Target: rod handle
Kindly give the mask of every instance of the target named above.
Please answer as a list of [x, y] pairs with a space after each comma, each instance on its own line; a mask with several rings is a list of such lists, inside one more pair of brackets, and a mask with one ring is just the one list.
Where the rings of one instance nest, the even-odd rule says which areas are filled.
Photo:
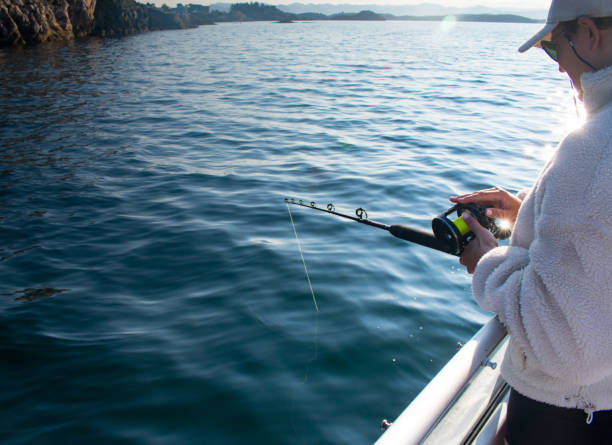
[[433, 234], [402, 225], [396, 224], [389, 226], [389, 232], [396, 237], [414, 243], [440, 251], [451, 254], [454, 254], [451, 247], [437, 239]]

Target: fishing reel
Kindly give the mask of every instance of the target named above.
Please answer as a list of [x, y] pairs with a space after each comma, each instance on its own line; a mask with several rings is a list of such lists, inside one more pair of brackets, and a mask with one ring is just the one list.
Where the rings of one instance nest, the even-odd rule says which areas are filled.
[[[511, 232], [510, 228], [497, 223], [495, 219], [487, 216], [486, 211], [487, 207], [471, 203], [466, 204], [457, 204], [447, 210], [432, 220], [432, 229], [436, 238], [447, 246], [449, 253], [459, 256], [463, 251], [465, 247], [475, 236], [461, 216], [466, 211], [475, 217], [481, 225], [487, 229], [498, 239], [505, 239], [509, 237]], [[451, 220], [448, 216], [456, 212], [457, 217]]]

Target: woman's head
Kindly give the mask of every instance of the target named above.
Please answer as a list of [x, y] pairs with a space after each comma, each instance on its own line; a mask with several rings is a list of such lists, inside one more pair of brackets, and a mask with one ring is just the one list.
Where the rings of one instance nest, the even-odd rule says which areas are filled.
[[580, 17], [573, 20], [559, 23], [545, 39], [540, 40], [537, 45], [543, 49], [550, 57], [558, 63], [560, 71], [567, 73], [579, 94], [582, 98], [581, 76], [584, 72], [595, 71], [612, 65], [612, 18], [606, 17], [602, 18]]
[[533, 46], [541, 47], [552, 58], [559, 64], [559, 71], [567, 73], [579, 94], [582, 98], [581, 76], [584, 72], [593, 71], [612, 65], [612, 1], [590, 0], [553, 0], [550, 7], [546, 24], [540, 31], [519, 48], [520, 53], [526, 51]]

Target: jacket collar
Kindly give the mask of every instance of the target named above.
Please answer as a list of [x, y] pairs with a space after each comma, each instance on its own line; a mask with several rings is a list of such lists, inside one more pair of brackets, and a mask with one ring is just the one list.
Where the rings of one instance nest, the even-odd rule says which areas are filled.
[[612, 101], [612, 66], [593, 72], [585, 72], [582, 76], [581, 81], [585, 108], [588, 114], [591, 115], [598, 112], [601, 108]]

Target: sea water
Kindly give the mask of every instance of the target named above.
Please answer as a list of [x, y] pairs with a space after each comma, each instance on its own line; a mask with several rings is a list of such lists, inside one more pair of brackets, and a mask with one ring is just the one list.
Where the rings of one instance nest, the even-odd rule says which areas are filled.
[[429, 230], [431, 219], [450, 206], [448, 196], [497, 185], [514, 192], [530, 185], [564, 134], [576, 124], [576, 111], [567, 80], [539, 49], [520, 56], [515, 49], [540, 25], [412, 22], [323, 22], [280, 24], [261, 22], [223, 24], [179, 31], [153, 32], [120, 39], [94, 39], [0, 51], [0, 441], [4, 444], [58, 443], [203, 444], [368, 444], [377, 439], [382, 418], [393, 420], [455, 352], [458, 342], [466, 342], [489, 317], [472, 299], [470, 277], [455, 257], [393, 238], [386, 232], [296, 206], [291, 210], [318, 306], [316, 310], [284, 199], [292, 197], [349, 213], [364, 207], [370, 219]]

